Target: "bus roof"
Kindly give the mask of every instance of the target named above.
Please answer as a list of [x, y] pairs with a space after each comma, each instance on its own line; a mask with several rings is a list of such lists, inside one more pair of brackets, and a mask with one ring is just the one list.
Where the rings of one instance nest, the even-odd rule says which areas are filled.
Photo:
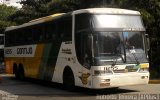
[[86, 13], [96, 13], [99, 14], [97, 13], [101, 14], [99, 13], [112, 14], [120, 14], [133, 15], [140, 15], [140, 12], [132, 10], [123, 9], [115, 8], [90, 8], [88, 9], [82, 9], [74, 11], [73, 12], [72, 14]]
[[[140, 15], [140, 12], [132, 10], [123, 9], [115, 8], [91, 8], [87, 9], [84, 9], [76, 10], [72, 12], [67, 13], [67, 14], [71, 14], [73, 15], [83, 13], [90, 13], [103, 14], [101, 13], [106, 14], [114, 14], [129, 15]], [[15, 26], [7, 27], [5, 31], [13, 30], [15, 29], [22, 28], [27, 26], [31, 26], [32, 25], [41, 23], [51, 20], [55, 18], [57, 18], [61, 16], [66, 15], [65, 13], [58, 13], [56, 14], [55, 14], [48, 16], [32, 20], [27, 23], [21, 24], [23, 25]]]
[[33, 24], [38, 24], [44, 22], [46, 22], [58, 17], [62, 16], [62, 15], [66, 13], [58, 13], [48, 16], [36, 19], [32, 20], [27, 23], [25, 23], [21, 25], [17, 26], [13, 26], [7, 27], [5, 31], [8, 31], [16, 29], [21, 28], [28, 26], [35, 25]]
[[46, 20], [47, 21], [53, 19], [53, 18], [64, 14], [66, 13], [58, 13], [48, 16], [36, 19], [29, 21], [30, 22], [36, 22], [42, 20]]

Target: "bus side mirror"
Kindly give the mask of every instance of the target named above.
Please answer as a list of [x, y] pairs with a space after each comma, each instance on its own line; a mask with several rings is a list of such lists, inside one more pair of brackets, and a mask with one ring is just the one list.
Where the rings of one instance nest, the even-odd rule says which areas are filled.
[[146, 42], [146, 46], [148, 52], [150, 49], [150, 42], [149, 35], [147, 34], [145, 34]]

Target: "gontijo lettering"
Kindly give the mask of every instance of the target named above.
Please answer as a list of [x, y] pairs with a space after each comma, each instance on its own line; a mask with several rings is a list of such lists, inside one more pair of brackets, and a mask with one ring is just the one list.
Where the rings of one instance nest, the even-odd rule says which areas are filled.
[[12, 49], [5, 49], [5, 54], [12, 54]]
[[17, 48], [17, 54], [32, 54], [32, 47], [28, 47], [30, 48]]

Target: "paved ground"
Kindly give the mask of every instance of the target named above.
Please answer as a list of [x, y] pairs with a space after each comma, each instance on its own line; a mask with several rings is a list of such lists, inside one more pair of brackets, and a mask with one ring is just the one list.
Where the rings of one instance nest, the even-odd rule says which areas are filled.
[[76, 88], [78, 89], [74, 92], [69, 92], [63, 89], [61, 84], [49, 83], [44, 82], [35, 80], [31, 80], [21, 81], [15, 79], [14, 76], [6, 75], [1, 75], [2, 79], [1, 83], [0, 84], [0, 100], [58, 100], [56, 99], [61, 100], [118, 100], [116, 99], [123, 100], [129, 100], [127, 99], [134, 100], [138, 100], [136, 99], [143, 100], [156, 100], [160, 99], [160, 84], [150, 84], [146, 85], [130, 86], [121, 87], [118, 89], [113, 89], [95, 90], [80, 88]]

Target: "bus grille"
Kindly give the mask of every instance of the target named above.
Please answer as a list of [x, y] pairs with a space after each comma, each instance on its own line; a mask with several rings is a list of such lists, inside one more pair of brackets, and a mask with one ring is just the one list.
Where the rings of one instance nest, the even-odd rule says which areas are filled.
[[122, 70], [115, 70], [112, 72], [117, 73], [124, 73], [129, 72], [124, 69], [120, 69]]
[[115, 70], [112, 72], [117, 73], [123, 73], [132, 72], [136, 72], [138, 70], [136, 69], [122, 69], [120, 70]]

